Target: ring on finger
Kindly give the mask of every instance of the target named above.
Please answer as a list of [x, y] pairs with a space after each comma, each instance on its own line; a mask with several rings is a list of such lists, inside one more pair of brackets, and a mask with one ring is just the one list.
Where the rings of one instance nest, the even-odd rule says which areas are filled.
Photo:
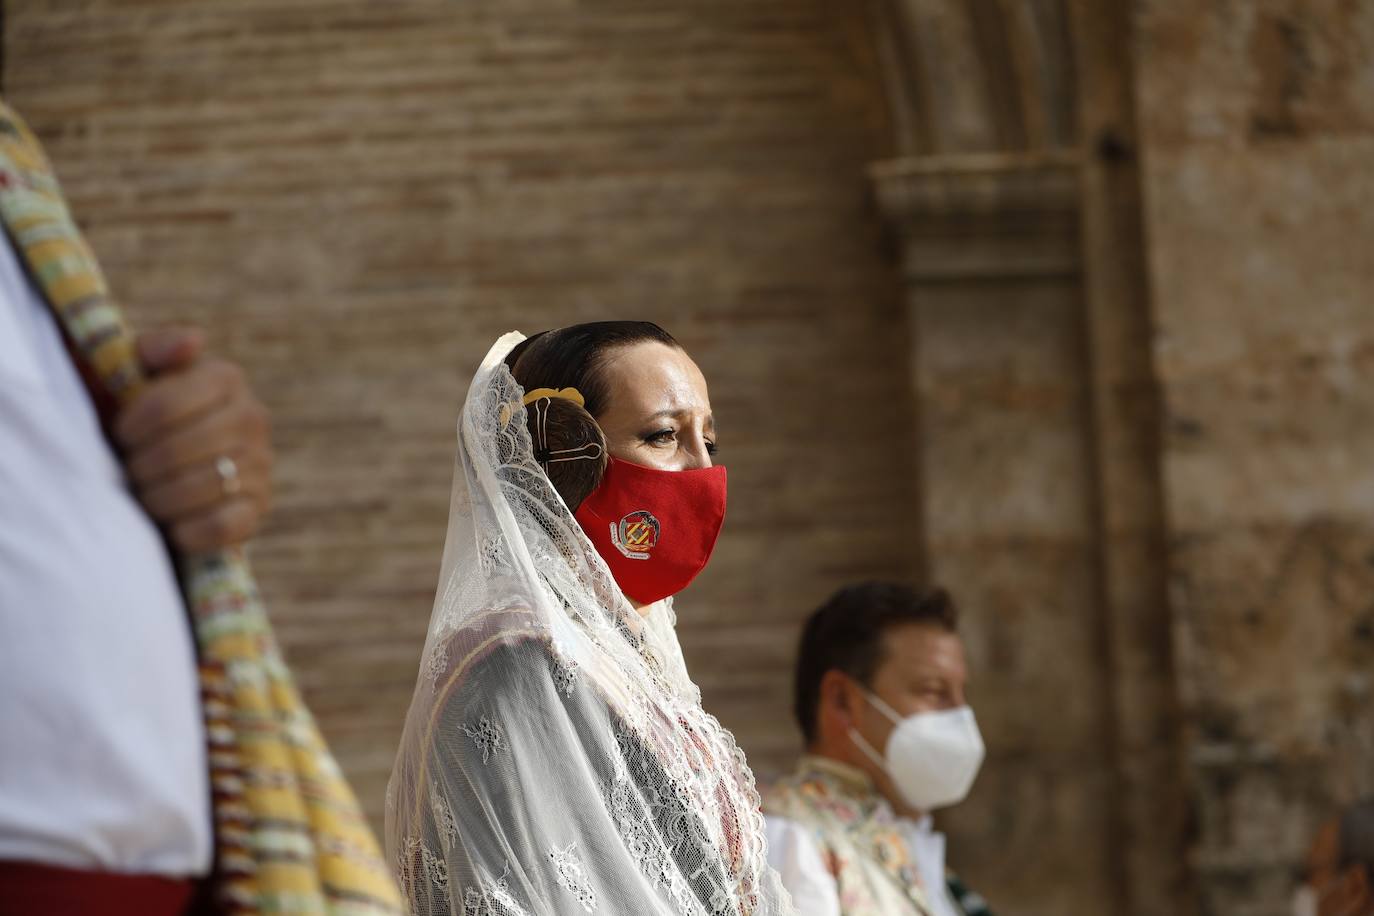
[[221, 489], [224, 496], [234, 496], [242, 490], [242, 481], [237, 464], [229, 455], [223, 455], [216, 459], [214, 466], [221, 482]]

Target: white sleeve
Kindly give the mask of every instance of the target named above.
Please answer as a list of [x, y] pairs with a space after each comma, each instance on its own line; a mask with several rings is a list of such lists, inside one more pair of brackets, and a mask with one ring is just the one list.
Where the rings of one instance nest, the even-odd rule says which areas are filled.
[[826, 867], [819, 849], [807, 830], [796, 822], [784, 817], [766, 816], [766, 831], [769, 864], [779, 872], [782, 882], [792, 896], [798, 916], [842, 916], [837, 881]]

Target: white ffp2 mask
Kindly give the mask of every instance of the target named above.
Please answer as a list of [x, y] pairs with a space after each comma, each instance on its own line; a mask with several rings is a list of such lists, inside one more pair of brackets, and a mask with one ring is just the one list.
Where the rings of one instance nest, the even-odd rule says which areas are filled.
[[851, 727], [849, 733], [856, 746], [887, 773], [906, 802], [917, 810], [928, 811], [957, 804], [967, 796], [975, 780], [985, 755], [985, 747], [972, 710], [966, 706], [946, 711], [921, 713], [903, 718], [877, 696], [865, 690], [869, 702], [896, 725], [887, 741], [884, 754], [880, 756], [870, 743]]

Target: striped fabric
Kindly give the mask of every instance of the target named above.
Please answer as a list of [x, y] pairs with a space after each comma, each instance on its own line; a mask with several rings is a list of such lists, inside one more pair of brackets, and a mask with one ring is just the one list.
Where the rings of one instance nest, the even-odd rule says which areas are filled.
[[[302, 701], [283, 662], [244, 556], [231, 552], [180, 558], [180, 570], [199, 649], [202, 696], [209, 739], [216, 833], [216, 898], [221, 912], [233, 914], [330, 914], [334, 916], [374, 916], [404, 912], [377, 844], [350, 789]], [[20, 118], [0, 101], [0, 219], [89, 373], [114, 404], [125, 404], [137, 396], [144, 383], [130, 327], [111, 298], [99, 266], [72, 219], [41, 148]]]

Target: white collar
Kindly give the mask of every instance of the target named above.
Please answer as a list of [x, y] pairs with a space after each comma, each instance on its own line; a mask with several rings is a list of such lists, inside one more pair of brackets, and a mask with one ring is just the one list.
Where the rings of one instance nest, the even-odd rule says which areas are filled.
[[946, 885], [946, 847], [945, 836], [933, 829], [933, 818], [928, 814], [918, 819], [898, 818], [901, 830], [927, 891], [935, 916], [951, 916], [956, 912], [949, 903]]

